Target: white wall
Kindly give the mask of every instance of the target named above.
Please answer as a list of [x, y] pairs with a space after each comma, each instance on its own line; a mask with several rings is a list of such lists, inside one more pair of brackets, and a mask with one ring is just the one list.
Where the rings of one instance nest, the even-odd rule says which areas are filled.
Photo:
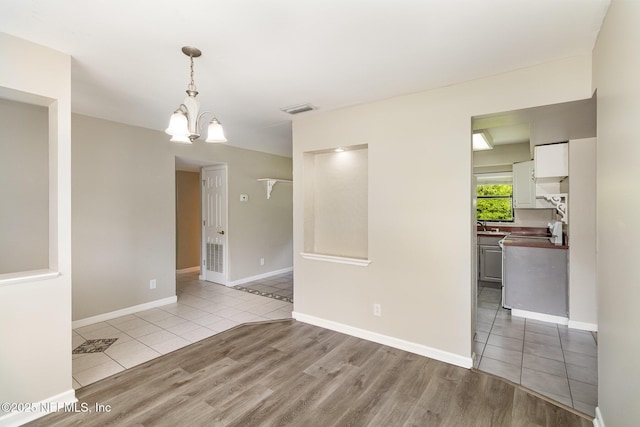
[[[267, 200], [265, 184], [256, 180], [265, 177], [291, 179], [291, 159], [219, 144], [208, 144], [199, 139], [192, 145], [170, 143], [166, 133], [73, 114], [73, 238], [74, 248], [73, 319], [78, 321], [133, 306], [166, 299], [175, 295], [176, 246], [175, 157], [211, 164], [228, 163], [229, 223], [228, 229], [230, 265], [229, 280], [233, 281], [292, 267], [292, 184], [280, 183], [274, 188], [271, 199]], [[239, 202], [240, 193], [249, 194], [249, 202]], [[149, 290], [150, 279], [157, 279], [157, 289]], [[261, 266], [259, 260], [265, 257], [265, 265]]]
[[640, 200], [638, 196], [640, 179], [640, 148], [637, 133], [640, 110], [640, 31], [640, 2], [633, 0], [613, 0], [594, 49], [594, 86], [597, 90], [598, 103], [597, 178], [597, 238], [598, 316], [599, 408], [607, 426], [636, 426], [640, 417], [638, 398], [640, 394], [640, 365], [637, 360], [640, 353], [640, 340], [637, 326], [640, 322], [640, 287], [638, 277], [638, 243], [640, 239]]
[[596, 254], [596, 138], [588, 138], [569, 141], [569, 208], [568, 212], [569, 218], [568, 226], [569, 234], [569, 314], [570, 322], [569, 326], [589, 330], [597, 330]]
[[[472, 292], [475, 277], [471, 270], [475, 250], [472, 246], [475, 222], [470, 203], [472, 180], [471, 117], [479, 115], [581, 99], [591, 97], [591, 56], [580, 56], [447, 87], [297, 119], [294, 123], [294, 277], [295, 295], [294, 310], [297, 318], [331, 327], [362, 331], [373, 337], [391, 337], [396, 344], [407, 343], [413, 350], [465, 366], [471, 366], [472, 334], [471, 330]], [[369, 145], [369, 258], [372, 262], [367, 268], [305, 259], [298, 255], [303, 249], [303, 208], [304, 187], [303, 152], [364, 143]], [[372, 303], [382, 304], [382, 317], [373, 317]]]
[[[49, 110], [49, 247], [48, 278], [36, 281], [28, 273], [14, 278], [18, 282], [10, 282], [5, 275], [0, 275], [0, 340], [2, 347], [0, 354], [0, 402], [36, 402], [47, 400], [71, 401], [76, 398], [72, 387], [71, 356], [71, 195], [70, 172], [71, 167], [70, 114], [70, 56], [0, 33], [0, 56], [4, 64], [0, 69], [0, 97], [46, 106]], [[33, 414], [24, 413], [7, 415], [0, 411], [0, 424], [23, 422]]]

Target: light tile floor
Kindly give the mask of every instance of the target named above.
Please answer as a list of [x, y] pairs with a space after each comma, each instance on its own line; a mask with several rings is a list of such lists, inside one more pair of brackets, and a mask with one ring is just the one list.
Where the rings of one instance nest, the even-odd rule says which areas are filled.
[[597, 345], [596, 338], [592, 333], [573, 329], [557, 324], [516, 317], [512, 317], [510, 310], [501, 307], [501, 290], [488, 287], [480, 287], [478, 295], [478, 309], [475, 342], [476, 368], [502, 377], [526, 387], [591, 416], [595, 416], [595, 408], [597, 404]]
[[[82, 354], [73, 354], [72, 372], [73, 376], [73, 385], [76, 389], [218, 333], [242, 323], [287, 318], [291, 318], [292, 307], [290, 303], [233, 289], [219, 284], [198, 280], [198, 273], [183, 273], [176, 276], [178, 301], [176, 303], [75, 329], [72, 334], [72, 350], [87, 340], [105, 338], [118, 338], [116, 342], [103, 352]], [[292, 293], [292, 274], [288, 283]]]

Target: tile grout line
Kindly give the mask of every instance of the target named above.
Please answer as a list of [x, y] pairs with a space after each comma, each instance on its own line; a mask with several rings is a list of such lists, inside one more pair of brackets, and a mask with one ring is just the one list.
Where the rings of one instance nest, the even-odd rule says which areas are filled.
[[575, 401], [573, 397], [573, 392], [571, 387], [571, 383], [569, 380], [567, 365], [564, 347], [562, 343], [562, 339], [560, 335], [559, 330], [556, 324], [556, 328], [558, 329], [558, 335], [562, 352], [563, 359], [566, 377], [567, 379], [567, 385], [568, 385], [571, 402], [571, 406], [575, 409]]

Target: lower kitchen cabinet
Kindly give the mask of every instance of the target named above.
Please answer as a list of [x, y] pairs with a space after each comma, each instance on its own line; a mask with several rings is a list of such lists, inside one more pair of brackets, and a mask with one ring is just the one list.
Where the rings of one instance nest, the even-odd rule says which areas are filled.
[[482, 282], [491, 282], [501, 284], [502, 282], [502, 250], [498, 243], [505, 235], [494, 236], [478, 235], [478, 280]]
[[479, 245], [479, 280], [484, 281], [495, 282], [502, 283], [502, 251], [499, 246]]

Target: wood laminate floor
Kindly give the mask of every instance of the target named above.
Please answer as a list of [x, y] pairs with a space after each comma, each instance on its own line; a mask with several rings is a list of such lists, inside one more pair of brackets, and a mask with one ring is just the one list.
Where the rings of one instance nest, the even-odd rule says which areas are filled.
[[592, 426], [591, 421], [571, 411], [555, 405], [513, 384], [485, 373], [469, 370], [328, 330], [290, 320], [242, 325], [82, 388], [76, 392], [79, 403], [94, 411], [97, 404], [110, 405], [110, 413], [55, 413], [35, 421], [31, 426], [294, 426]]

